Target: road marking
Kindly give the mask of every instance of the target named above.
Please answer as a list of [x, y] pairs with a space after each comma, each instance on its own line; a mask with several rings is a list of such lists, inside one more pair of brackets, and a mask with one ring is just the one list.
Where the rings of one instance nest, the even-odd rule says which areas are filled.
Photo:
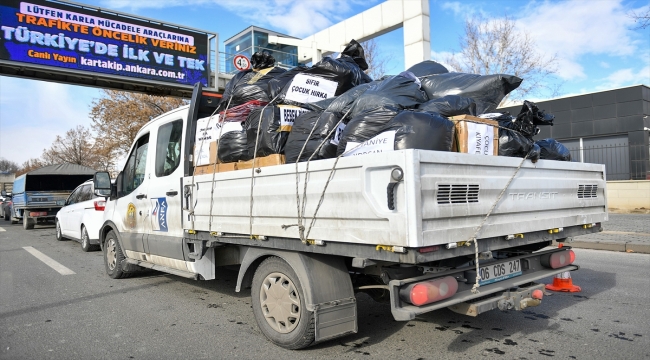
[[0, 227], [0, 232], [2, 232], [6, 231], [4, 228]]
[[76, 273], [71, 270], [47, 256], [41, 252], [30, 246], [26, 246], [28, 247], [23, 247], [25, 250], [62, 275], [71, 275]]

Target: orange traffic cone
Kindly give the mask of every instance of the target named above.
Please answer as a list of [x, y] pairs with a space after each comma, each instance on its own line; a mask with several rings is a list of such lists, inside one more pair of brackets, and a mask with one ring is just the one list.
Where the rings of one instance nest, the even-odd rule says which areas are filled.
[[548, 290], [554, 291], [569, 292], [580, 292], [581, 290], [580, 286], [573, 285], [570, 273], [571, 272], [567, 271], [556, 275], [553, 280], [553, 284], [548, 284], [544, 287]]

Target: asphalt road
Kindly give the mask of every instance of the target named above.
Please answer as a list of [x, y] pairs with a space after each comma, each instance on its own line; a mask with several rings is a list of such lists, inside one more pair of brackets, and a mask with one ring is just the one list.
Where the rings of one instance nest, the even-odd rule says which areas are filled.
[[[650, 359], [650, 255], [577, 249], [577, 262], [583, 268], [572, 273], [574, 282], [584, 290], [580, 293], [555, 293], [544, 298], [541, 306], [522, 312], [501, 312], [497, 310], [473, 318], [442, 310], [424, 315], [411, 322], [393, 321], [388, 305], [375, 302], [365, 295], [358, 294], [359, 333], [298, 351], [284, 350], [269, 343], [258, 330], [250, 306], [250, 289], [235, 294], [236, 271], [220, 269], [216, 280], [199, 282], [151, 271], [129, 279], [113, 280], [105, 275], [101, 252], [84, 253], [76, 241], [56, 242], [53, 227], [38, 226], [32, 232], [0, 220], [0, 258], [0, 359], [331, 359], [456, 359], [460, 358], [531, 359]], [[63, 276], [23, 248], [30, 246], [71, 270], [75, 273]]]

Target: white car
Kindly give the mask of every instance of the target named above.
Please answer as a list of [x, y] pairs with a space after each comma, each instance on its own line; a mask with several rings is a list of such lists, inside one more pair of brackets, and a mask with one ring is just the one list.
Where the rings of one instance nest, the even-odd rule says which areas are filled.
[[95, 195], [92, 180], [89, 180], [78, 186], [71, 194], [66, 201], [65, 206], [60, 209], [56, 216], [56, 238], [60, 241], [66, 238], [75, 240], [81, 243], [82, 250], [86, 252], [100, 249], [99, 240], [99, 230], [103, 222], [103, 213], [105, 205], [105, 198]]

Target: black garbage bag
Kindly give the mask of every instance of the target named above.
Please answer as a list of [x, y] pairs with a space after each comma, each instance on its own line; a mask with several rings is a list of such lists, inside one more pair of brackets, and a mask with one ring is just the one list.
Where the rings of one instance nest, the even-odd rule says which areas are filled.
[[337, 60], [330, 57], [326, 57], [308, 69], [294, 76], [292, 80], [285, 85], [279, 97], [279, 101], [284, 104], [301, 106], [303, 104], [317, 101], [339, 95], [352, 88], [357, 85], [372, 81], [369, 77], [363, 73], [354, 60], [348, 56], [343, 56]]
[[267, 91], [271, 99], [275, 99], [277, 95], [281, 93], [283, 88], [298, 74], [309, 68], [303, 65], [299, 65], [275, 77], [268, 82], [267, 87]]
[[534, 143], [533, 144], [531, 148], [528, 153], [528, 157], [527, 158], [531, 160], [534, 164], [535, 163], [540, 159], [541, 154], [541, 150], [540, 146]]
[[[520, 157], [524, 157], [533, 148], [534, 142], [530, 139], [516, 131], [500, 128], [499, 131], [499, 149], [498, 154], [499, 156]], [[503, 122], [499, 121], [501, 127]]]
[[481, 76], [483, 75], [460, 73], [445, 73], [420, 77], [422, 88], [426, 93], [430, 99], [437, 99], [447, 95], [456, 95], [473, 99], [477, 105], [477, 113], [481, 114], [490, 112], [494, 112], [499, 104], [507, 94], [518, 87], [523, 82], [521, 78], [511, 75], [500, 74]]
[[412, 73], [404, 72], [399, 75], [388, 77], [381, 81], [376, 83], [360, 95], [354, 104], [351, 114], [354, 117], [367, 110], [379, 107], [391, 107], [401, 109], [406, 109], [415, 108], [416, 106], [429, 100], [426, 94], [420, 88], [419, 80]]
[[223, 134], [219, 140], [218, 145], [218, 158], [220, 162], [227, 163], [241, 161], [246, 161], [252, 159], [249, 155], [247, 145], [247, 141], [246, 130], [240, 131], [231, 131]]
[[350, 42], [341, 53], [341, 55], [345, 55], [351, 57], [357, 64], [362, 71], [368, 70], [368, 65], [365, 59], [365, 53], [363, 47], [356, 40], [352, 39]]
[[[220, 105], [219, 111], [223, 111], [228, 104], [230, 98], [230, 107], [232, 107], [243, 104], [247, 102], [256, 100], [263, 102], [270, 102], [270, 98], [268, 92], [268, 82], [277, 76], [286, 72], [286, 70], [278, 67], [273, 67], [255, 71], [251, 71], [237, 79], [234, 77], [226, 86]], [[228, 88], [231, 83], [234, 83], [229, 92]]]
[[323, 100], [311, 103], [304, 104], [302, 108], [308, 109], [312, 111], [321, 111], [321, 112], [327, 109], [335, 100], [339, 98], [340, 97], [335, 96], [335, 97], [328, 98]]
[[521, 110], [517, 117], [517, 121], [521, 121], [526, 124], [539, 125], [548, 125], [553, 126], [554, 115], [545, 113], [543, 110], [539, 110], [537, 105], [529, 101], [525, 100]]
[[424, 103], [416, 105], [416, 108], [424, 111], [435, 112], [445, 117], [448, 117], [460, 115], [470, 115], [477, 116], [476, 107], [476, 102], [472, 99], [454, 95], [448, 95], [441, 98], [430, 100]]
[[570, 151], [562, 144], [554, 139], [550, 138], [537, 141], [534, 143], [539, 146], [541, 150], [541, 154], [540, 158], [549, 160], [568, 161], [572, 160]]
[[[255, 143], [257, 138], [257, 148], [256, 157], [262, 157], [274, 154], [282, 154], [289, 132], [284, 131], [280, 131], [281, 124], [280, 109], [276, 106], [269, 106], [256, 109], [250, 112], [246, 120], [244, 127], [246, 129], [247, 143], [249, 156], [252, 158], [255, 153]], [[260, 129], [258, 134], [258, 123]]]
[[434, 61], [430, 60], [426, 60], [414, 65], [410, 67], [407, 71], [412, 72], [415, 76], [420, 77], [431, 75], [449, 73], [448, 69], [442, 65]]
[[383, 106], [372, 109], [368, 109], [353, 117], [348, 123], [342, 133], [338, 144], [337, 155], [344, 154], [348, 142], [362, 143], [370, 139], [379, 134], [390, 121], [402, 110], [398, 108], [387, 106]]
[[413, 111], [406, 110], [401, 112], [391, 120], [380, 132], [396, 131], [395, 136], [394, 150], [415, 149], [445, 151], [451, 151], [454, 131], [454, 123], [437, 113], [417, 110]]
[[[342, 115], [348, 112], [352, 107], [357, 99], [366, 91], [370, 88], [379, 82], [373, 82], [367, 83], [356, 86], [337, 97], [330, 104], [327, 108], [327, 111], [338, 113]], [[351, 119], [348, 116], [347, 120]]]
[[263, 69], [273, 67], [275, 64], [275, 58], [266, 51], [262, 52], [255, 52], [251, 57], [251, 67], [254, 69]]
[[[337, 144], [331, 142], [336, 132], [331, 130], [336, 126], [340, 119], [337, 114], [327, 111], [314, 111], [303, 114], [295, 120], [292, 130], [287, 139], [284, 151], [285, 151], [286, 163], [296, 163], [304, 144], [305, 148], [299, 161], [306, 161], [316, 152], [312, 160], [331, 158], [336, 157]], [[311, 138], [309, 135], [315, 126]], [[325, 141], [319, 150], [318, 148], [323, 141]]]
[[219, 104], [219, 111], [224, 111], [229, 101], [232, 96], [234, 90], [238, 84], [244, 84], [250, 80], [255, 74], [252, 70], [248, 70], [240, 71], [235, 74], [226, 84], [221, 100]]

